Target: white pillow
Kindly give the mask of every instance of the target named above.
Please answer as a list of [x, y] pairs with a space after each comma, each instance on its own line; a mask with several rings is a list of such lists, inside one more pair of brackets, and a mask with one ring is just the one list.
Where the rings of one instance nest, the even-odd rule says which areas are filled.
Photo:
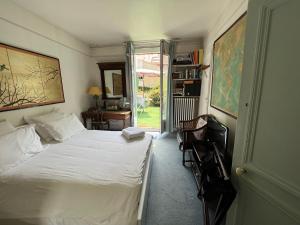
[[11, 123], [6, 120], [2, 121], [0, 123], [0, 136], [10, 133], [16, 130], [16, 129]]
[[21, 148], [24, 154], [33, 154], [38, 153], [44, 150], [44, 148], [41, 142], [39, 135], [36, 133], [34, 125], [29, 125], [27, 126], [22, 127], [24, 128], [19, 128], [18, 139], [19, 143], [22, 143]]
[[8, 134], [4, 135], [0, 137], [0, 172], [2, 172], [17, 164], [23, 160], [29, 157], [33, 154], [37, 153], [43, 150], [43, 147], [38, 136], [35, 131], [34, 126], [25, 126], [27, 127], [20, 128]]
[[62, 142], [76, 134], [80, 133], [82, 131], [86, 129], [76, 116], [74, 113], [71, 114], [59, 120], [46, 122], [45, 121], [44, 126], [48, 131], [51, 134], [52, 138], [58, 141]]
[[34, 124], [36, 125], [35, 128], [38, 133], [44, 140], [48, 142], [52, 140], [54, 140], [53, 139], [51, 135], [48, 131], [44, 126], [44, 122], [45, 123], [49, 121], [53, 121], [61, 119], [65, 117], [66, 115], [65, 113], [59, 112], [56, 110], [39, 116], [31, 117], [24, 117], [24, 120], [29, 124]]

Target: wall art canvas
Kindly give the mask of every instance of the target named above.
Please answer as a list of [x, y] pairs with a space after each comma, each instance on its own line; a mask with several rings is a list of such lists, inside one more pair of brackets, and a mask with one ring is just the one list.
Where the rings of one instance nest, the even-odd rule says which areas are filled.
[[211, 106], [237, 119], [238, 114], [239, 102], [240, 88], [243, 65], [244, 47], [245, 38], [246, 18], [246, 14], [245, 14], [237, 20], [231, 27], [214, 42], [213, 53], [213, 72], [212, 77], [211, 100], [210, 102]]
[[122, 95], [123, 91], [122, 88], [122, 74], [114, 73], [112, 74], [113, 78], [113, 95]]
[[38, 106], [64, 102], [64, 96], [61, 75], [59, 59], [33, 52], [10, 46], [4, 44], [0, 44], [0, 111], [4, 111]]

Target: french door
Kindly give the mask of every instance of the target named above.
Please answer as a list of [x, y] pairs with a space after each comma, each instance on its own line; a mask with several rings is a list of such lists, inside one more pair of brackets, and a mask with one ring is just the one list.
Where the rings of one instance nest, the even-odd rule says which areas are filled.
[[169, 126], [169, 119], [168, 117], [170, 105], [169, 82], [169, 44], [166, 40], [162, 40], [158, 43], [153, 43], [148, 46], [137, 46], [141, 49], [136, 49], [133, 43], [129, 43], [127, 47], [127, 54], [128, 68], [129, 68], [128, 72], [130, 81], [128, 86], [131, 91], [132, 119], [133, 117], [132, 124], [133, 126], [137, 126], [137, 95], [138, 85], [136, 73], [135, 56], [138, 52], [143, 53], [149, 52], [151, 48], [151, 52], [159, 47], [160, 55], [160, 62], [159, 68], [160, 66], [160, 76], [159, 81], [160, 79], [160, 132], [163, 133], [167, 130], [167, 126]]
[[137, 86], [136, 76], [135, 61], [135, 48], [133, 42], [128, 42], [126, 46], [126, 51], [127, 69], [128, 79], [126, 83], [127, 85], [127, 90], [131, 91], [130, 92], [129, 97], [130, 95], [131, 109], [132, 114], [131, 121], [131, 126], [136, 127], [137, 123], [137, 102], [136, 98]]

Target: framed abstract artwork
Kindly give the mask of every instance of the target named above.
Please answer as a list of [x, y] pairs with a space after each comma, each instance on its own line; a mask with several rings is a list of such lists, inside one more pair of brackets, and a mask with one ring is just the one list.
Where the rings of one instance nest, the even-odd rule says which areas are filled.
[[3, 44], [0, 44], [0, 112], [3, 111], [19, 109], [37, 106], [59, 103], [65, 102], [60, 67], [59, 59], [37, 53], [22, 49]]
[[239, 117], [238, 116], [239, 100], [241, 79], [242, 75], [243, 64], [244, 48], [245, 37], [246, 19], [246, 12], [227, 30], [214, 42], [213, 51], [213, 70], [212, 75], [211, 98], [210, 103], [211, 107], [215, 108], [235, 118]]

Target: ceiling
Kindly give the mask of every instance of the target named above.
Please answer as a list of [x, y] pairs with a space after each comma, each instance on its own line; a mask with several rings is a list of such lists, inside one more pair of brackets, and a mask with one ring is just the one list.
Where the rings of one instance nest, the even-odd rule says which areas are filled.
[[231, 0], [129, 0], [30, 0], [14, 0], [15, 3], [37, 15], [52, 24], [64, 30], [87, 44], [91, 47], [117, 45], [124, 41], [131, 40], [155, 40], [163, 38], [173, 38], [190, 39], [203, 37], [221, 14], [225, 6]]

